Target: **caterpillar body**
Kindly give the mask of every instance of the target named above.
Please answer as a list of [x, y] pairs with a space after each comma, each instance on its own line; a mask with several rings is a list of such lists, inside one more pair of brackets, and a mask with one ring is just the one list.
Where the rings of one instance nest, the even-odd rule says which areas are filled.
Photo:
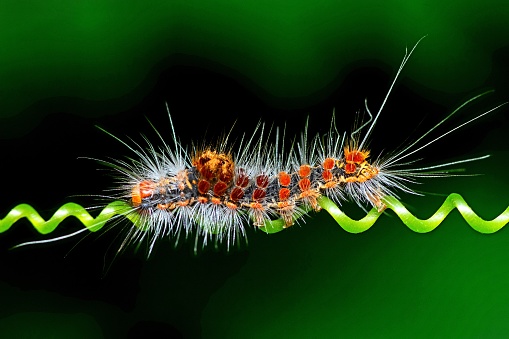
[[[224, 244], [228, 250], [234, 244], [246, 239], [246, 224], [269, 231], [269, 226], [276, 223], [289, 227], [304, 220], [304, 216], [310, 211], [319, 211], [322, 206], [330, 212], [333, 204], [341, 205], [347, 199], [364, 208], [370, 206], [381, 212], [388, 206], [400, 215], [403, 207], [393, 202], [400, 192], [422, 195], [411, 188], [411, 184], [417, 183], [419, 178], [462, 176], [450, 166], [485, 159], [488, 155], [429, 166], [415, 166], [421, 159], [413, 157], [425, 148], [453, 132], [501, 107], [503, 103], [435, 137], [427, 138], [438, 127], [468, 104], [491, 91], [479, 94], [466, 101], [414, 141], [391, 152], [374, 157], [368, 146], [370, 137], [401, 72], [422, 37], [409, 52], [408, 48], [397, 72], [376, 114], [372, 114], [365, 100], [365, 111], [369, 118], [349, 134], [338, 132], [334, 115], [328, 133], [309, 138], [307, 124], [299, 140], [289, 147], [284, 130], [268, 128], [260, 123], [250, 137], [242, 136], [235, 149], [228, 143], [229, 133], [214, 148], [208, 144], [190, 149], [184, 147], [178, 138], [168, 109], [172, 138], [168, 144], [154, 127], [162, 146], [156, 147], [145, 137], [146, 146], [135, 143], [131, 145], [103, 129], [99, 128], [126, 146], [135, 155], [124, 160], [115, 158], [108, 160], [94, 159], [111, 168], [115, 174], [115, 185], [108, 194], [99, 196], [106, 199], [106, 205], [95, 220], [79, 206], [67, 207], [46, 222], [29, 206], [19, 205], [0, 222], [0, 228], [7, 228], [22, 216], [28, 216], [33, 223], [52, 230], [61, 219], [73, 214], [88, 226], [71, 234], [51, 239], [23, 243], [14, 247], [56, 241], [82, 233], [90, 227], [99, 229], [108, 219], [116, 218], [114, 226], [124, 222], [124, 217], [130, 220], [124, 227], [127, 231], [118, 250], [122, 251], [130, 244], [146, 244], [148, 258], [159, 240], [167, 237], [178, 243], [180, 238], [195, 235], [195, 252], [201, 240], [203, 246], [210, 242]], [[472, 212], [467, 216], [471, 225], [485, 231], [500, 229], [507, 221], [509, 210], [492, 222], [475, 219]], [[451, 195], [446, 209], [461, 206], [462, 213], [470, 209], [455, 196]], [[266, 142], [271, 135], [276, 136], [273, 144]], [[424, 229], [432, 229], [437, 226], [433, 222]], [[442, 213], [434, 219], [443, 220]], [[338, 216], [331, 213], [337, 221]], [[420, 226], [412, 229], [422, 230]]]
[[173, 141], [168, 145], [158, 133], [163, 145], [157, 149], [147, 139], [148, 147], [132, 146], [115, 137], [134, 152], [137, 159], [101, 161], [113, 168], [117, 175], [117, 193], [109, 197], [127, 201], [131, 208], [126, 214], [137, 219], [137, 227], [131, 227], [120, 249], [131, 243], [148, 242], [148, 255], [160, 238], [169, 237], [178, 242], [181, 235], [196, 234], [195, 251], [200, 238], [205, 246], [208, 242], [225, 243], [227, 248], [246, 237], [246, 224], [260, 227], [276, 218], [281, 218], [286, 228], [300, 222], [309, 210], [320, 211], [317, 199], [324, 194], [337, 204], [351, 200], [362, 206], [371, 205], [381, 212], [385, 207], [383, 200], [386, 196], [398, 196], [398, 192], [418, 194], [408, 186], [421, 177], [446, 177], [456, 175], [446, 168], [452, 165], [484, 159], [486, 156], [445, 163], [436, 166], [410, 167], [416, 161], [409, 157], [452, 132], [500, 107], [496, 107], [426, 142], [425, 137], [467, 104], [485, 93], [468, 100], [423, 135], [407, 146], [388, 154], [373, 158], [367, 146], [369, 138], [400, 73], [419, 42], [411, 50], [407, 51], [381, 106], [376, 114], [371, 114], [366, 101], [365, 109], [370, 118], [347, 137], [346, 133], [338, 133], [333, 117], [330, 130], [323, 136], [308, 137], [307, 127], [294, 147], [286, 154], [284, 144], [285, 134], [275, 129], [275, 143], [267, 145], [263, 136], [272, 132], [266, 132], [265, 125], [260, 123], [250, 138], [242, 138], [235, 153], [228, 144], [228, 136], [215, 147], [194, 147], [191, 152], [180, 143], [170, 118]]

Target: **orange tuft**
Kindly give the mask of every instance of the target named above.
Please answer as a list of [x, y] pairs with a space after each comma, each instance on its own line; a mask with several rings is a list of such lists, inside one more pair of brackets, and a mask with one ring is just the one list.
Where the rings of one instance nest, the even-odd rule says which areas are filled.
[[286, 201], [290, 196], [291, 191], [287, 188], [281, 188], [279, 191], [279, 200], [282, 201]]
[[333, 169], [335, 164], [335, 160], [332, 158], [326, 158], [323, 163], [322, 167], [326, 170], [331, 170]]
[[322, 177], [325, 181], [329, 181], [333, 179], [333, 175], [331, 171], [329, 170], [324, 170], [322, 173]]
[[280, 172], [279, 175], [279, 182], [281, 186], [289, 186], [291, 182], [291, 177], [288, 173], [284, 172]]
[[310, 189], [311, 185], [311, 183], [309, 179], [305, 178], [300, 180], [298, 184], [301, 191], [308, 191]]
[[345, 166], [345, 173], [350, 174], [354, 173], [356, 170], [356, 165], [353, 163], [347, 163]]
[[299, 176], [302, 178], [308, 177], [310, 175], [311, 171], [311, 167], [308, 165], [301, 165], [299, 169]]

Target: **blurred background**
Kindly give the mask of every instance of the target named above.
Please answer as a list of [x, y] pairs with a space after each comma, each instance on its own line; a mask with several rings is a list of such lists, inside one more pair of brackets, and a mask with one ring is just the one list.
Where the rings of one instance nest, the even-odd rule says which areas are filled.
[[[231, 129], [232, 140], [251, 133], [259, 121], [285, 128], [291, 137], [301, 133], [309, 116], [309, 134], [328, 132], [334, 108], [339, 131], [350, 131], [367, 98], [371, 111], [377, 111], [406, 51], [426, 34], [403, 71], [377, 125], [370, 145], [375, 155], [416, 139], [467, 99], [490, 89], [496, 90], [467, 107], [433, 133], [435, 137], [509, 99], [509, 4], [504, 1], [383, 1], [314, 1], [305, 1], [155, 1], [137, 4], [108, 1], [68, 2], [54, 1], [34, 2], [2, 1], [0, 5], [0, 139], [2, 174], [0, 218], [19, 203], [30, 203], [47, 219], [66, 201], [92, 207], [98, 204], [96, 196], [112, 186], [112, 180], [97, 159], [131, 157], [130, 150], [95, 126], [100, 126], [118, 137], [143, 143], [141, 132], [157, 145], [159, 140], [147, 118], [168, 141], [171, 135], [166, 103], [183, 145], [213, 143]], [[174, 338], [239, 338], [500, 337], [508, 335], [509, 297], [509, 229], [485, 236], [472, 230], [455, 210], [435, 232], [414, 234], [390, 210], [367, 233], [347, 234], [326, 212], [311, 215], [303, 224], [273, 235], [249, 230], [249, 244], [228, 252], [208, 247], [194, 256], [192, 239], [174, 248], [172, 241], [161, 241], [149, 260], [132, 249], [114, 257], [124, 234], [121, 227], [47, 244], [8, 250], [21, 242], [45, 239], [77, 231], [84, 226], [71, 217], [49, 236], [39, 235], [25, 219], [0, 235], [0, 333], [2, 337], [47, 338], [131, 338], [156, 336]], [[429, 218], [449, 193], [460, 193], [479, 216], [491, 220], [509, 206], [508, 158], [509, 109], [505, 107], [444, 138], [421, 153], [423, 166], [490, 154], [490, 159], [463, 165], [468, 172], [479, 176], [427, 180], [416, 187], [425, 197], [402, 195], [401, 200], [420, 218]], [[342, 206], [349, 216], [361, 218], [365, 213], [352, 203]]]

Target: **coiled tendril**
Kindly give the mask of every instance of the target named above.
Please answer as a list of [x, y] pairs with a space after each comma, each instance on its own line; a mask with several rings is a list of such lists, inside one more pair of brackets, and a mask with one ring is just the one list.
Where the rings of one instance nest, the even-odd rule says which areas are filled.
[[[62, 221], [68, 217], [74, 216], [92, 232], [98, 231], [112, 218], [117, 215], [125, 216], [138, 227], [140, 227], [139, 219], [135, 215], [127, 213], [132, 209], [129, 205], [122, 201], [113, 201], [104, 208], [97, 217], [93, 218], [85, 208], [75, 203], [67, 203], [60, 207], [49, 220], [45, 221], [34, 208], [27, 204], [20, 204], [13, 208], [0, 222], [0, 233], [7, 231], [17, 220], [27, 218], [40, 234], [47, 234], [53, 232]], [[470, 208], [461, 195], [453, 193], [449, 195], [437, 211], [429, 219], [420, 219], [411, 214], [395, 197], [385, 197], [384, 202], [389, 209], [393, 210], [405, 225], [414, 232], [425, 233], [432, 231], [441, 223], [454, 208], [458, 210], [466, 222], [475, 230], [481, 233], [490, 234], [499, 230], [509, 222], [509, 206], [499, 216], [492, 220], [485, 220], [481, 218]], [[369, 229], [376, 221], [382, 213], [373, 208], [366, 216], [359, 220], [354, 220], [348, 217], [339, 207], [326, 197], [322, 196], [317, 199], [321, 207], [329, 212], [339, 225], [346, 231], [352, 233], [360, 233]], [[283, 230], [285, 223], [281, 218], [267, 223], [261, 229], [268, 234], [275, 233]]]

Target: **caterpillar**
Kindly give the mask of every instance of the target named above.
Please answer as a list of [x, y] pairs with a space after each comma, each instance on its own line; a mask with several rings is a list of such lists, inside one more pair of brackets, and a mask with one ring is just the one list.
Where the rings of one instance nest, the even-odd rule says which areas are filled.
[[[246, 226], [250, 224], [257, 228], [263, 228], [274, 219], [281, 219], [284, 229], [302, 221], [309, 211], [319, 211], [324, 197], [339, 205], [348, 199], [363, 207], [370, 206], [380, 213], [387, 207], [388, 196], [399, 198], [399, 193], [420, 194], [410, 187], [420, 178], [456, 176], [449, 168], [454, 165], [485, 159], [488, 155], [430, 166], [412, 167], [418, 160], [411, 157], [451, 133], [499, 108], [502, 104], [482, 113], [452, 129], [429, 140], [425, 138], [466, 105], [491, 91], [480, 94], [466, 101], [412, 143], [374, 158], [368, 146], [371, 135], [400, 74], [421, 39], [410, 50], [406, 49], [403, 59], [378, 111], [372, 115], [366, 100], [364, 108], [369, 118], [349, 134], [339, 132], [333, 115], [330, 129], [326, 134], [309, 137], [307, 123], [298, 141], [287, 151], [285, 147], [285, 130], [271, 129], [260, 123], [250, 137], [243, 136], [235, 149], [229, 143], [229, 133], [215, 147], [208, 144], [187, 148], [180, 142], [168, 108], [172, 139], [167, 143], [153, 125], [162, 145], [157, 148], [145, 137], [146, 146], [132, 145], [99, 127], [103, 131], [125, 145], [135, 156], [125, 159], [96, 160], [112, 169], [115, 174], [114, 193], [106, 195], [107, 201], [120, 200], [125, 202], [122, 214], [137, 225], [130, 227], [118, 251], [131, 244], [147, 243], [148, 257], [160, 239], [168, 237], [178, 243], [179, 239], [195, 233], [195, 251], [200, 241], [204, 247], [208, 242], [225, 245], [227, 249], [246, 238]], [[272, 144], [265, 142], [272, 134], [276, 138]]]
[[410, 51], [406, 50], [404, 57], [381, 105], [376, 114], [371, 114], [366, 100], [364, 108], [370, 118], [348, 136], [337, 131], [334, 117], [329, 131], [323, 136], [309, 137], [306, 126], [298, 142], [286, 153], [281, 139], [285, 139], [284, 131], [275, 128], [275, 143], [267, 145], [265, 140], [270, 133], [264, 124], [259, 124], [250, 138], [243, 137], [234, 152], [228, 142], [228, 135], [214, 147], [209, 145], [194, 147], [190, 150], [180, 144], [168, 109], [172, 138], [171, 143], [166, 143], [157, 130], [162, 146], [158, 149], [148, 141], [146, 147], [132, 146], [117, 138], [135, 154], [136, 159], [124, 160], [100, 161], [117, 172], [117, 194], [110, 198], [127, 201], [132, 209], [126, 214], [138, 218], [140, 227], [132, 227], [122, 246], [147, 240], [149, 255], [159, 239], [169, 237], [178, 242], [179, 237], [196, 233], [195, 249], [199, 239], [203, 239], [203, 245], [212, 240], [217, 243], [225, 243], [227, 248], [246, 237], [246, 225], [251, 224], [256, 228], [262, 227], [273, 219], [282, 219], [285, 228], [301, 221], [308, 211], [317, 211], [321, 209], [317, 199], [324, 195], [338, 205], [347, 200], [352, 200], [360, 206], [370, 205], [380, 212], [385, 209], [384, 198], [388, 196], [398, 197], [399, 192], [419, 194], [409, 187], [416, 179], [426, 177], [446, 177], [454, 175], [444, 167], [488, 158], [484, 156], [431, 166], [408, 167], [415, 162], [410, 157], [445, 136], [500, 107], [493, 108], [433, 139], [425, 142], [427, 136], [467, 104], [485, 94], [481, 94], [466, 101], [427, 132], [405, 147], [385, 155], [374, 158], [367, 146], [371, 134], [402, 70], [420, 41]]

